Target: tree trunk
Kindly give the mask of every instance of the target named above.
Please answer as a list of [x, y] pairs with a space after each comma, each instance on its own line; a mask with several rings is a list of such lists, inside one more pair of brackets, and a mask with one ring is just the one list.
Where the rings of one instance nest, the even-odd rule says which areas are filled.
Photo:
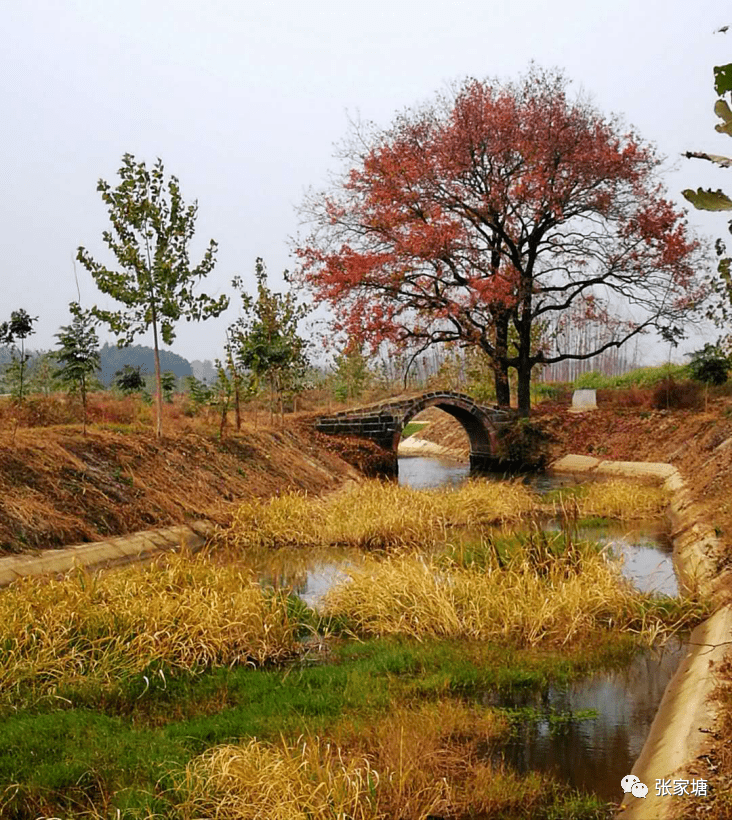
[[510, 386], [507, 366], [499, 364], [494, 367], [496, 402], [499, 409], [510, 409]]
[[510, 409], [510, 386], [506, 361], [508, 357], [508, 338], [509, 316], [508, 311], [501, 311], [494, 314], [495, 324], [495, 338], [494, 347], [495, 353], [493, 357], [496, 397], [497, 406], [502, 409]]
[[530, 417], [531, 401], [531, 395], [530, 391], [531, 385], [531, 365], [527, 362], [526, 364], [522, 363], [518, 370], [518, 408], [520, 416], [526, 418]]
[[24, 378], [25, 355], [24, 352], [24, 342], [21, 338], [21, 346], [20, 369], [19, 399], [21, 403], [23, 400]]
[[524, 296], [521, 301], [521, 310], [520, 319], [515, 326], [518, 332], [518, 360], [517, 375], [518, 379], [517, 390], [517, 399], [519, 415], [523, 418], [529, 418], [531, 406], [531, 373], [533, 365], [531, 360], [532, 350], [532, 339], [531, 335], [532, 323], [532, 304], [530, 284], [526, 284]]
[[235, 413], [235, 422], [237, 434], [240, 431], [241, 424], [240, 405], [240, 379], [239, 374], [235, 365], [231, 351], [231, 347], [227, 344], [227, 349], [228, 361], [232, 374], [234, 389]]
[[83, 424], [82, 435], [85, 436], [86, 434], [87, 422], [87, 400], [85, 379], [82, 373], [80, 389], [82, 398], [83, 418]]
[[162, 421], [163, 407], [162, 396], [161, 373], [159, 353], [156, 314], [155, 309], [153, 304], [152, 315], [152, 321], [154, 341], [155, 380], [156, 386], [156, 408], [157, 414], [156, 435], [157, 439], [162, 437]]
[[222, 405], [219, 436], [221, 441], [223, 441], [226, 424], [227, 420], [228, 412], [228, 395], [225, 402]]

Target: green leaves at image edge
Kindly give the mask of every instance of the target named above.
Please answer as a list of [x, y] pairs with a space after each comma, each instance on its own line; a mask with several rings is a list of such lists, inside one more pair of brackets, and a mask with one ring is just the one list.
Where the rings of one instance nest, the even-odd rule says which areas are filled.
[[726, 93], [732, 91], [732, 64], [726, 64], [728, 65], [714, 67], [714, 86], [717, 94], [721, 97]]
[[682, 194], [695, 208], [710, 211], [725, 211], [732, 210], [732, 200], [722, 190], [713, 191], [710, 189], [705, 190], [700, 187], [695, 191], [688, 189], [682, 191]]
[[[725, 100], [720, 99], [715, 104], [714, 109], [715, 113], [720, 119], [724, 120], [724, 124], [719, 124], [715, 126], [715, 130], [720, 133], [724, 133], [732, 137], [732, 111]], [[728, 164], [731, 161], [727, 160]]]

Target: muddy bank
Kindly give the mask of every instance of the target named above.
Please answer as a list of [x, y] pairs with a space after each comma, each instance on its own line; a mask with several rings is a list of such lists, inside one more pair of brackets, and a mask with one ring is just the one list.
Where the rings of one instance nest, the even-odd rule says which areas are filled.
[[241, 433], [219, 440], [216, 436], [187, 431], [159, 440], [149, 431], [125, 429], [90, 429], [85, 437], [72, 428], [19, 429], [15, 435], [0, 433], [0, 555], [68, 546], [150, 529], [191, 523], [202, 518], [223, 524], [228, 520], [233, 502], [252, 496], [269, 496], [290, 488], [316, 493], [330, 490], [359, 474], [336, 453], [310, 436], [305, 425], [281, 429], [243, 427]]
[[401, 440], [398, 449], [398, 457], [404, 457], [417, 456], [446, 458], [462, 462], [466, 462], [468, 457], [460, 451], [425, 439], [418, 439], [411, 435], [409, 438]]

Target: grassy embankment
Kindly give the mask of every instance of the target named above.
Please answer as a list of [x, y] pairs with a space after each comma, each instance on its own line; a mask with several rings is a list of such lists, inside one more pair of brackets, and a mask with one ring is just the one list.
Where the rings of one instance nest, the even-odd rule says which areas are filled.
[[[534, 529], [524, 536], [500, 535], [487, 527], [528, 520], [548, 510], [522, 485], [470, 484], [456, 492], [421, 492], [370, 482], [351, 492], [322, 500], [297, 494], [244, 504], [208, 554], [92, 577], [79, 572], [59, 581], [27, 580], [0, 593], [0, 803], [3, 817], [150, 817], [189, 820], [200, 816], [310, 818], [534, 817], [585, 818], [604, 816], [606, 809], [593, 798], [576, 795], [540, 777], [520, 778], [493, 765], [485, 751], [510, 731], [510, 716], [478, 705], [471, 694], [573, 679], [596, 668], [624, 662], [639, 644], [692, 624], [703, 614], [699, 604], [634, 593], [596, 548], [575, 541], [570, 519], [564, 533], [551, 538]], [[305, 549], [328, 543], [369, 551], [349, 582], [334, 589], [326, 600], [322, 619], [285, 591], [261, 590], [235, 561], [253, 547]], [[657, 489], [596, 484], [570, 498], [565, 492], [551, 502], [581, 516], [646, 515], [666, 503]], [[312, 656], [312, 636], [328, 650]], [[457, 534], [468, 527], [471, 539], [461, 544]]]

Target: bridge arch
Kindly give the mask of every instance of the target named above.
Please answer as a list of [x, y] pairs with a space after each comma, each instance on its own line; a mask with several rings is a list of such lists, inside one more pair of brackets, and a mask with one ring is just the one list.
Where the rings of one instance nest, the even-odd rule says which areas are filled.
[[392, 450], [397, 450], [402, 432], [411, 419], [429, 407], [436, 407], [456, 419], [467, 433], [470, 442], [471, 464], [474, 454], [483, 457], [495, 456], [497, 452], [497, 435], [496, 430], [487, 413], [470, 396], [451, 392], [439, 394], [427, 394], [416, 398], [405, 406], [399, 429], [393, 433]]
[[470, 441], [470, 468], [478, 471], [493, 468], [500, 459], [498, 443], [503, 430], [515, 417], [515, 412], [480, 405], [468, 395], [451, 391], [434, 391], [415, 396], [404, 396], [365, 406], [342, 411], [330, 416], [320, 416], [316, 422], [316, 429], [323, 433], [334, 435], [356, 436], [370, 439], [391, 453], [395, 471], [397, 463], [397, 451], [402, 432], [409, 420], [426, 408], [434, 406], [453, 416], [465, 429]]

